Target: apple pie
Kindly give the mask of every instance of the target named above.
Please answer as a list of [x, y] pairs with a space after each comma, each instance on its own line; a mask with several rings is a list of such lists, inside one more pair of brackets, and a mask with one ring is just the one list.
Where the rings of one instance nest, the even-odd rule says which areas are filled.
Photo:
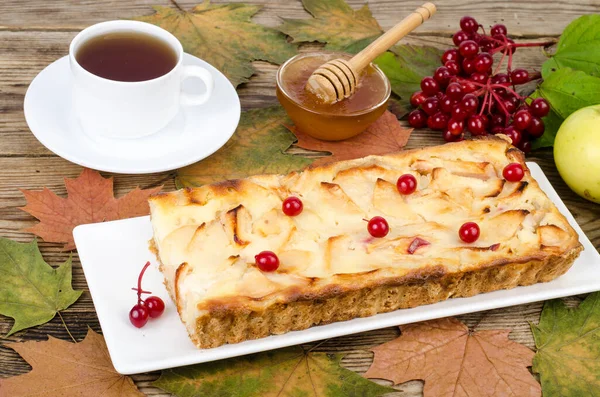
[[[566, 272], [582, 249], [576, 233], [531, 176], [521, 152], [499, 137], [486, 138], [328, 164], [285, 175], [261, 175], [155, 195], [149, 200], [154, 234], [151, 245], [159, 260], [165, 283], [192, 340], [199, 348], [207, 348], [364, 316], [502, 289], [549, 281]], [[366, 222], [374, 216], [382, 216], [390, 227], [386, 237], [376, 238], [369, 234]], [[276, 271], [261, 271], [254, 256], [264, 251], [274, 252], [280, 264]], [[458, 231], [465, 222], [476, 222], [480, 231], [478, 239], [470, 244], [460, 239]], [[289, 197], [298, 197], [304, 206], [298, 216], [289, 216], [282, 211], [282, 202]], [[412, 174], [417, 182], [416, 191], [402, 195], [397, 187], [399, 176]], [[513, 182], [504, 179], [503, 170], [511, 163], [520, 163], [525, 173], [521, 180]]]

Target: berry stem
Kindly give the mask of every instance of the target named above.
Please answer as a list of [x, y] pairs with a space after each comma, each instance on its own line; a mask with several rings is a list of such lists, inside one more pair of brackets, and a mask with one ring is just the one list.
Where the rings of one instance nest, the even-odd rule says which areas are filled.
[[507, 48], [510, 44], [508, 41], [507, 37], [504, 37], [503, 40], [491, 39], [493, 40], [497, 43], [500, 43], [500, 45], [496, 48], [494, 50], [490, 51], [490, 54], [494, 54], [501, 51], [504, 53]]
[[521, 96], [508, 85], [499, 84], [495, 84], [491, 86], [497, 88], [502, 87], [520, 99], [524, 99]]
[[510, 116], [510, 114], [504, 105], [501, 98], [492, 90], [490, 90], [490, 92], [498, 104], [499, 104], [508, 119]]
[[554, 44], [557, 42], [554, 40], [545, 42], [533, 43], [511, 43], [506, 40], [503, 41], [492, 38], [490, 39], [497, 43], [502, 43], [501, 45], [494, 49], [490, 51], [490, 54], [494, 54], [498, 52], [503, 52], [507, 50], [526, 47], [546, 47]]
[[473, 96], [474, 95], [478, 97], [487, 92], [486, 89], [486, 87], [483, 87], [473, 92]]
[[510, 51], [510, 49], [506, 50], [509, 52], [508, 59], [507, 69], [507, 73], [510, 75], [512, 68], [512, 62], [514, 51]]
[[488, 103], [488, 101], [492, 101], [488, 99], [490, 95], [489, 96], [489, 91], [487, 92], [485, 92], [484, 97], [483, 104], [482, 102], [481, 108], [479, 113], [480, 117], [483, 113], [485, 108]]
[[470, 80], [462, 78], [458, 78], [458, 81], [461, 82], [466, 83], [470, 83], [476, 86], [480, 87], [484, 87], [487, 85]]
[[[496, 75], [501, 67], [506, 55], [506, 52], [503, 52], [501, 58], [493, 72], [493, 75]], [[492, 51], [492, 55], [494, 52], [495, 51]]]
[[143, 290], [141, 284], [143, 276], [146, 270], [150, 265], [150, 264], [149, 260], [144, 266], [138, 278], [138, 285], [137, 289], [133, 289], [137, 291], [138, 299], [138, 304], [142, 304], [143, 301], [142, 301], [141, 297], [142, 293], [147, 293], [147, 294], [151, 293], [151, 292]]
[[490, 92], [489, 96], [488, 107], [487, 113], [490, 114], [492, 113], [492, 110], [493, 98]]

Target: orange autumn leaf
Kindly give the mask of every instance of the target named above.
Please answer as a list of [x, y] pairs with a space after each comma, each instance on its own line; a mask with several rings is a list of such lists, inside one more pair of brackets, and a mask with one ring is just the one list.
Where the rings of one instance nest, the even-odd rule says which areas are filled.
[[332, 162], [360, 158], [369, 155], [383, 155], [401, 150], [407, 143], [413, 129], [402, 127], [394, 114], [387, 110], [381, 117], [360, 134], [352, 138], [341, 141], [322, 141], [311, 137], [294, 127], [290, 128], [298, 139], [297, 145], [305, 149], [332, 153], [331, 156], [323, 157], [316, 160], [313, 164], [320, 165]]
[[137, 388], [130, 377], [122, 375], [116, 372], [111, 362], [104, 338], [89, 328], [86, 338], [77, 344], [54, 338], [50, 336], [47, 341], [31, 341], [6, 344], [18, 353], [32, 366], [32, 370], [28, 373], [0, 380], [0, 397], [22, 397], [29, 396], [50, 397], [61, 396], [94, 397], [98, 396], [109, 397], [138, 397], [145, 396]]
[[541, 397], [541, 387], [527, 369], [532, 363], [534, 352], [522, 345], [508, 339], [509, 330], [489, 330], [470, 333], [465, 325], [455, 318], [446, 318], [403, 326], [401, 337], [371, 349], [375, 354], [373, 363], [364, 376], [370, 378], [388, 379], [397, 384], [417, 379], [424, 380], [424, 397], [453, 397], [457, 396], [486, 397], [498, 396], [525, 397]]
[[150, 212], [147, 200], [149, 196], [161, 190], [162, 186], [144, 190], [137, 188], [117, 200], [114, 196], [112, 178], [104, 178], [96, 171], [84, 169], [80, 176], [74, 179], [64, 178], [68, 195], [67, 199], [60, 197], [47, 188], [39, 191], [21, 189], [27, 201], [27, 206], [19, 208], [37, 218], [41, 222], [26, 230], [50, 242], [64, 243], [64, 250], [70, 250], [75, 248], [72, 232], [77, 225], [115, 220], [146, 215]]

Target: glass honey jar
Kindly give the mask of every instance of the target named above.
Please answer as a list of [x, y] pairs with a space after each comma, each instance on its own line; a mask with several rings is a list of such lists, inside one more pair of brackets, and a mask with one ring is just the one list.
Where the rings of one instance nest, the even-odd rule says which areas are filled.
[[296, 127], [303, 132], [317, 139], [332, 141], [347, 139], [360, 133], [381, 116], [386, 109], [391, 90], [389, 81], [383, 72], [373, 63], [366, 67], [359, 77], [359, 82], [355, 93], [350, 97], [332, 104], [326, 104], [305, 90], [306, 83], [311, 74], [321, 65], [331, 60], [341, 58], [350, 59], [351, 55], [342, 53], [328, 52], [300, 54], [290, 59], [281, 66], [277, 73], [277, 97]]

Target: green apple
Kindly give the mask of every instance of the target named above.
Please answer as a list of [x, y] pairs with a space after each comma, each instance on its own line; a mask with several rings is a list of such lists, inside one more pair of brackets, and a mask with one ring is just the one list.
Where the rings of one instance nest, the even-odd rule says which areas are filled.
[[570, 188], [579, 195], [593, 202], [600, 203], [600, 104], [580, 109], [568, 116], [559, 129], [554, 144], [554, 156], [556, 165], [561, 176]]

